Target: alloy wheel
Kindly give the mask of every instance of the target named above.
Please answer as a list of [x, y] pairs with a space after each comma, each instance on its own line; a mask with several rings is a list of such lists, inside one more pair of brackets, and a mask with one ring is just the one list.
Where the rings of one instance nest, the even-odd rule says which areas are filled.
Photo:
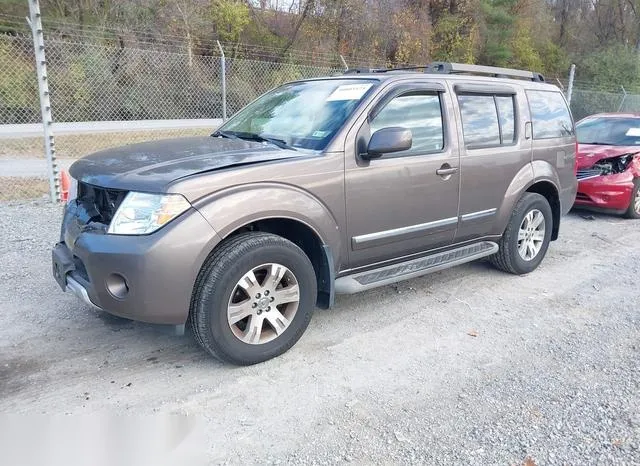
[[298, 309], [300, 298], [299, 286], [295, 275], [285, 266], [275, 263], [267, 263], [256, 267], [245, 274], [238, 282], [232, 291], [228, 306], [227, 315], [228, 323], [234, 335], [240, 340], [248, 344], [263, 344], [273, 340], [279, 336], [288, 328]]
[[545, 221], [543, 213], [537, 209], [533, 209], [526, 214], [520, 226], [518, 233], [518, 252], [521, 258], [526, 261], [531, 261], [538, 255], [544, 243], [545, 235]]

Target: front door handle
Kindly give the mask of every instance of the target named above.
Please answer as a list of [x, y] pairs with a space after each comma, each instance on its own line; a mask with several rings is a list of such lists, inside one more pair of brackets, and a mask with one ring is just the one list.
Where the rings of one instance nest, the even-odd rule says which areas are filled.
[[445, 177], [449, 176], [458, 172], [458, 167], [452, 167], [445, 163], [442, 167], [436, 170], [436, 174], [440, 176]]

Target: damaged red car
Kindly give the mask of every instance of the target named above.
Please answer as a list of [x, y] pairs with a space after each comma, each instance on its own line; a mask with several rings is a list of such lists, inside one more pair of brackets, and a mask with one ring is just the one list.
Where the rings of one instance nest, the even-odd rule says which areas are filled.
[[576, 125], [578, 147], [577, 154], [577, 164], [578, 192], [574, 206], [622, 214], [630, 218], [640, 219], [640, 114], [596, 114], [579, 121]]

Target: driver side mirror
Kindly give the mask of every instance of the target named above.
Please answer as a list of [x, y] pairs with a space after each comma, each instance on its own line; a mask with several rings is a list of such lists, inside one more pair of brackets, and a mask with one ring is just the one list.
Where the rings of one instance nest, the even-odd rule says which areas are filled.
[[366, 153], [361, 155], [364, 158], [369, 160], [381, 157], [384, 154], [398, 152], [407, 150], [412, 147], [412, 134], [410, 130], [402, 127], [386, 127], [374, 132], [369, 142]]

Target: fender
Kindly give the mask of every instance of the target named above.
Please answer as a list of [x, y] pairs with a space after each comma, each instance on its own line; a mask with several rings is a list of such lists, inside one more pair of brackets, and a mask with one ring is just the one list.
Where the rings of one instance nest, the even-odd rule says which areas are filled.
[[549, 182], [554, 185], [555, 188], [558, 193], [560, 192], [559, 188], [560, 184], [558, 173], [556, 168], [548, 162], [544, 160], [536, 160], [532, 162], [532, 166], [534, 175], [534, 179], [531, 184], [531, 185], [540, 181], [545, 181]]
[[559, 181], [556, 169], [550, 164], [543, 160], [536, 160], [526, 165], [517, 173], [506, 191], [503, 202], [499, 210], [496, 225], [496, 234], [502, 234], [506, 228], [516, 203], [529, 188], [540, 181], [547, 182], [553, 185], [559, 196]]
[[239, 185], [218, 191], [209, 196], [197, 200], [193, 205], [205, 218], [222, 239], [226, 237], [239, 228], [256, 221], [272, 218], [284, 218], [298, 221], [309, 227], [319, 237], [323, 244], [329, 246], [334, 256], [334, 264], [340, 264], [344, 258], [340, 237], [341, 233], [337, 221], [327, 206], [309, 192], [298, 187], [278, 182], [261, 182], [244, 185]]
[[500, 235], [504, 232], [508, 223], [515, 205], [527, 188], [533, 184], [534, 176], [534, 171], [531, 163], [526, 163], [517, 173], [513, 178], [505, 193], [503, 201], [498, 211], [494, 233]]

